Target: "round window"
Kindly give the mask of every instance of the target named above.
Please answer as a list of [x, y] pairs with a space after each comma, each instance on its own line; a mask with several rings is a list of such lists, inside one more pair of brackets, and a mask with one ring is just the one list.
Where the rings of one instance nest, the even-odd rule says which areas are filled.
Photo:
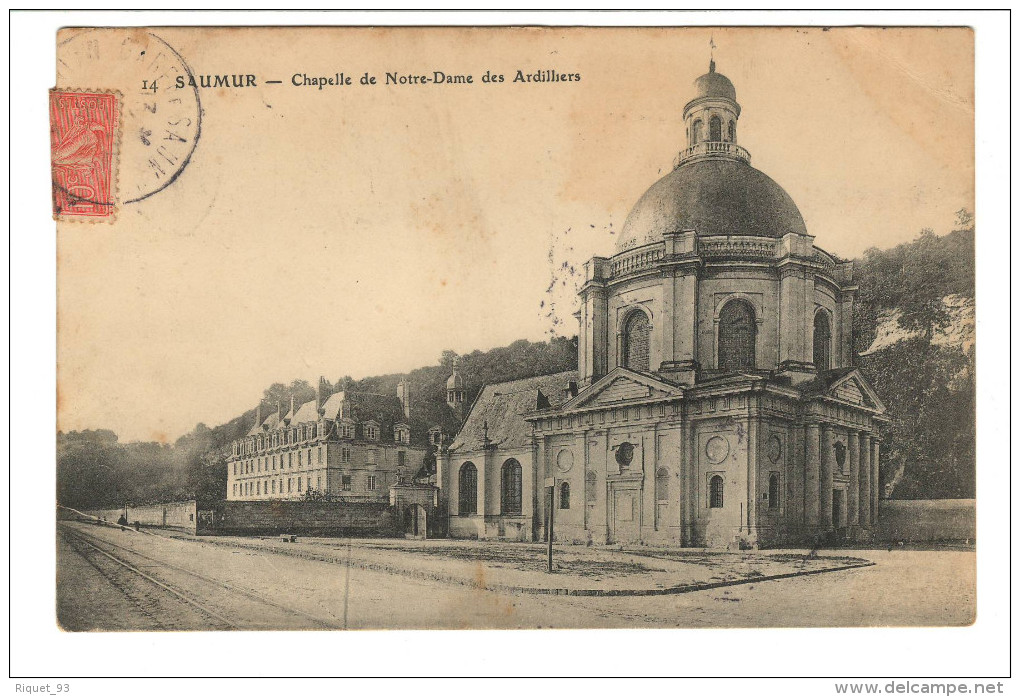
[[709, 461], [713, 463], [718, 463], [723, 461], [729, 453], [730, 448], [727, 440], [721, 436], [715, 435], [708, 439], [705, 448], [705, 453]]

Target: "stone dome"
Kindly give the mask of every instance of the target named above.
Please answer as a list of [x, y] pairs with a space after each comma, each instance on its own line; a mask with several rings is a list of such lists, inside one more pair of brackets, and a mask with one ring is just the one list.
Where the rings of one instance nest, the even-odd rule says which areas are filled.
[[662, 240], [664, 233], [694, 230], [700, 235], [757, 236], [779, 238], [789, 233], [807, 234], [805, 223], [792, 198], [772, 179], [743, 161], [727, 158], [706, 158], [685, 163], [652, 185], [633, 207], [624, 224], [617, 246], [617, 252]]
[[696, 93], [695, 99], [704, 98], [724, 98], [732, 101], [736, 101], [736, 95], [735, 88], [731, 81], [725, 76], [719, 73], [715, 72], [715, 66], [714, 61], [710, 65], [710, 71], [696, 79], [695, 83]]

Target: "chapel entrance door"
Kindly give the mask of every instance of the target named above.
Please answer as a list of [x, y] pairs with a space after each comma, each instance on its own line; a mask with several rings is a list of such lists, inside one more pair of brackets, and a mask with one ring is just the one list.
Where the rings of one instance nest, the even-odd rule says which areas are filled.
[[639, 496], [639, 490], [635, 488], [614, 488], [612, 497], [613, 509], [611, 520], [613, 521], [612, 538], [615, 543], [623, 544], [632, 543], [640, 541]]

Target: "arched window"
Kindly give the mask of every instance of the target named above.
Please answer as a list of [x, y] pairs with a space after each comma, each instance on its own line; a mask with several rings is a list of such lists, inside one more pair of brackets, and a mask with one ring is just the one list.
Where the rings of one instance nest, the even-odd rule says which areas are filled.
[[731, 119], [728, 124], [728, 136], [727, 140], [730, 142], [735, 142], [735, 122]]
[[501, 508], [503, 514], [520, 514], [522, 510], [522, 467], [514, 458], [505, 462], [502, 469]]
[[623, 336], [623, 365], [629, 369], [648, 371], [650, 367], [649, 352], [650, 326], [647, 315], [643, 312], [638, 310], [631, 313], [625, 322]]
[[719, 333], [718, 367], [725, 370], [753, 369], [755, 365], [755, 349], [756, 327], [754, 311], [750, 304], [742, 300], [734, 300], [727, 303], [720, 314]]
[[715, 475], [710, 479], [709, 492], [709, 504], [710, 508], [722, 508], [724, 503], [723, 477], [719, 475]]
[[693, 121], [691, 132], [691, 145], [697, 145], [701, 140], [701, 134], [703, 123], [700, 119]]
[[827, 370], [831, 367], [830, 361], [831, 332], [829, 319], [827, 314], [823, 309], [816, 313], [814, 321], [813, 346], [813, 362], [817, 370]]
[[570, 486], [568, 482], [563, 482], [560, 487], [560, 502], [559, 509], [570, 509]]
[[590, 470], [586, 473], [585, 480], [585, 497], [588, 505], [595, 505], [598, 491], [597, 475], [594, 470]]
[[716, 142], [722, 141], [722, 124], [721, 119], [717, 116], [711, 116], [709, 130], [710, 130], [709, 141]]
[[459, 515], [474, 515], [477, 511], [477, 470], [473, 463], [468, 462], [461, 466], [459, 474], [459, 492], [458, 511]]
[[779, 509], [780, 505], [780, 475], [777, 473], [771, 473], [769, 480], [769, 509]]

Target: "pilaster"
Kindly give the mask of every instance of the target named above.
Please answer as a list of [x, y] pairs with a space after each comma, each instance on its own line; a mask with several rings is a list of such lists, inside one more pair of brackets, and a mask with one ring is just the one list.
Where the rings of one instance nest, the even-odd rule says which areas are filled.
[[820, 522], [823, 529], [828, 530], [833, 528], [832, 512], [833, 490], [833, 432], [830, 424], [821, 424], [820, 489]]
[[848, 525], [852, 528], [857, 528], [859, 524], [860, 465], [860, 442], [859, 433], [851, 428], [848, 432], [848, 455], [850, 468], [847, 501], [847, 515]]
[[808, 423], [805, 427], [805, 479], [804, 483], [805, 517], [805, 523], [811, 531], [817, 530], [821, 524], [820, 479], [820, 457], [820, 425], [816, 423]]
[[860, 458], [859, 468], [860, 472], [859, 491], [859, 518], [860, 526], [865, 529], [871, 529], [871, 491], [872, 487], [870, 433], [863, 432], [859, 434], [858, 442]]

